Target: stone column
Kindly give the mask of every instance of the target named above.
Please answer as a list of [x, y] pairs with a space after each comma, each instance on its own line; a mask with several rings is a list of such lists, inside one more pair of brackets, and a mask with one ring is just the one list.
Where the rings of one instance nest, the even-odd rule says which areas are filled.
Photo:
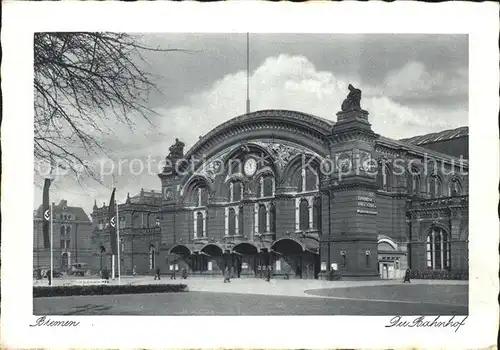
[[444, 254], [446, 254], [446, 248], [444, 245], [444, 231], [442, 231], [440, 237], [440, 242], [441, 248], [440, 255], [441, 269], [443, 269], [445, 268], [444, 263]]
[[313, 202], [314, 198], [313, 197], [309, 197], [308, 199], [309, 211], [309, 229], [312, 229], [313, 227]]
[[258, 203], [255, 203], [254, 206], [254, 234], [255, 234], [259, 233], [258, 222], [259, 208]]
[[299, 231], [300, 229], [300, 198], [295, 198], [295, 231]]
[[432, 260], [432, 269], [434, 270], [436, 269], [435, 260], [436, 256], [435, 258], [435, 232], [433, 228], [431, 235], [431, 242]]
[[205, 237], [206, 237], [207, 233], [206, 227], [207, 217], [207, 212], [205, 211], [202, 212], [203, 218], [203, 231], [202, 236]]
[[285, 187], [277, 186], [275, 195], [276, 225], [276, 239], [284, 236], [288, 233], [294, 232], [296, 229], [295, 220], [296, 222], [295, 211], [296, 204], [293, 192], [294, 193], [295, 189], [290, 187]]
[[229, 209], [227, 206], [225, 209], [225, 219], [224, 217], [225, 227], [224, 236], [228, 236], [229, 232], [228, 229], [229, 231]]
[[239, 235], [239, 209], [240, 208], [236, 207], [232, 209], [236, 210], [235, 211], [235, 235]]
[[194, 223], [193, 230], [193, 238], [197, 238], [198, 236], [198, 231], [197, 233], [198, 228], [197, 221], [197, 211], [194, 211], [193, 214], [193, 225]]
[[268, 203], [265, 204], [266, 208], [266, 232], [270, 232], [270, 204]]

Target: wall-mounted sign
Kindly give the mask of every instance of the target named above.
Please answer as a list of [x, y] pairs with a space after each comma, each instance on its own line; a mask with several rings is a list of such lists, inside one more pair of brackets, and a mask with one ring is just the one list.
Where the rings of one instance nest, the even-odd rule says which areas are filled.
[[170, 271], [174, 270], [174, 265], [170, 265], [169, 268]]
[[373, 215], [377, 215], [378, 213], [376, 211], [364, 210], [358, 209], [357, 212], [359, 214]]
[[175, 270], [178, 271], [179, 269], [179, 268], [178, 264], [175, 264]]
[[357, 198], [357, 207], [358, 205], [357, 213], [359, 214], [372, 215], [377, 215], [375, 199], [375, 194], [373, 193], [369, 193], [365, 195], [358, 195]]
[[278, 259], [275, 263], [276, 266], [275, 267], [276, 271], [280, 271], [281, 269], [281, 261], [279, 260]]
[[321, 265], [321, 271], [326, 271], [327, 267], [327, 263], [326, 262], [322, 262]]
[[248, 264], [249, 263], [242, 263], [242, 267], [243, 269], [247, 269], [249, 267]]
[[212, 271], [212, 261], [209, 261], [207, 265], [207, 267], [208, 271]]
[[331, 269], [333, 270], [337, 270], [338, 268], [338, 267], [337, 263], [331, 263]]

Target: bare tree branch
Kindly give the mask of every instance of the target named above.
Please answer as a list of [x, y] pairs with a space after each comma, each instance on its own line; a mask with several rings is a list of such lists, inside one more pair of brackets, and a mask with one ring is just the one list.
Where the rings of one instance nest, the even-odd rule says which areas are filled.
[[45, 162], [52, 168], [61, 168], [80, 177], [82, 170], [95, 180], [100, 181], [98, 174], [85, 161], [84, 157], [95, 156], [106, 151], [99, 141], [99, 137], [114, 132], [106, 127], [105, 121], [116, 121], [134, 129], [133, 115], [138, 115], [151, 123], [150, 117], [156, 114], [148, 105], [148, 98], [151, 90], [157, 90], [152, 75], [140, 67], [142, 63], [149, 64], [142, 54], [147, 51], [156, 52], [194, 52], [188, 50], [155, 48], [142, 45], [136, 37], [123, 33], [94, 32], [48, 33], [34, 34], [34, 92], [35, 96], [34, 111], [34, 155], [36, 160]]

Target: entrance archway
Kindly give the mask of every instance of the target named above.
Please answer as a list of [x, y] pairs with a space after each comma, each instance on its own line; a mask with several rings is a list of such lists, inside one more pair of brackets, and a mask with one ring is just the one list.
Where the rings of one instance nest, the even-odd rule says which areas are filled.
[[64, 252], [63, 254], [62, 252], [61, 259], [61, 268], [65, 270], [66, 269], [68, 268], [68, 253]]
[[240, 242], [233, 247], [234, 257], [236, 271], [239, 278], [241, 275], [248, 276], [254, 276], [257, 274], [256, 261], [259, 251], [258, 247], [252, 242]]
[[316, 248], [305, 244], [304, 242], [292, 237], [286, 237], [275, 241], [271, 246], [271, 249], [276, 252], [281, 256], [280, 263], [280, 267], [284, 273], [292, 277], [303, 279], [313, 279], [317, 278], [320, 269], [319, 258]]

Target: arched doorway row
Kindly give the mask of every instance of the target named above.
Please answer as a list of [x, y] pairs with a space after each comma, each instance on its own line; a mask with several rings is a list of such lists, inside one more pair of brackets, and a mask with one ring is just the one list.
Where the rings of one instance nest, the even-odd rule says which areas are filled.
[[275, 273], [280, 273], [290, 277], [302, 279], [317, 279], [320, 272], [319, 242], [315, 240], [306, 238], [302, 239], [291, 237], [285, 237], [277, 240], [270, 247], [272, 251], [276, 253], [277, 257], [275, 261]]

